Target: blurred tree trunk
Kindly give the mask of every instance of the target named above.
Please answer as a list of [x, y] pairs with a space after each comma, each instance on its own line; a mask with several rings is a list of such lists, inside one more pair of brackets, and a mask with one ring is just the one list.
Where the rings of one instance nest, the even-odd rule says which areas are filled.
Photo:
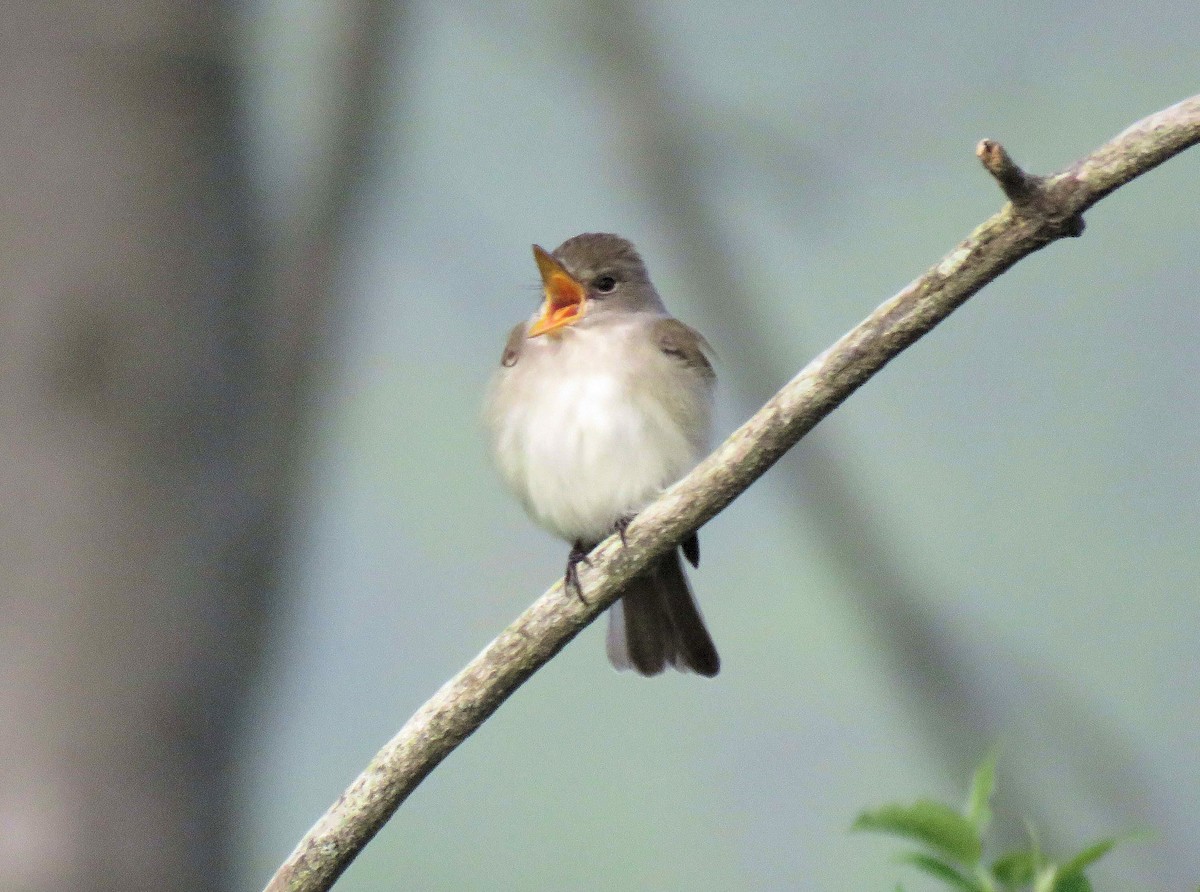
[[243, 165], [234, 142], [232, 67], [220, 38], [226, 6], [204, 0], [135, 0], [125, 3], [50, 1], [6, 4], [0, 34], [0, 208], [0, 414], [0, 886], [6, 890], [192, 890], [226, 886], [230, 743], [258, 651], [280, 532], [312, 317], [312, 289], [268, 301], [257, 270]]

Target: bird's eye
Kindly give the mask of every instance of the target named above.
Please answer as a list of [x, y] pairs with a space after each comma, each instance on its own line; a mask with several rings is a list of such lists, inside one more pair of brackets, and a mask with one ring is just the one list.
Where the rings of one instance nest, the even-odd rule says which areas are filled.
[[616, 279], [610, 275], [602, 275], [593, 280], [592, 285], [598, 294], [610, 294], [615, 290], [617, 283]]

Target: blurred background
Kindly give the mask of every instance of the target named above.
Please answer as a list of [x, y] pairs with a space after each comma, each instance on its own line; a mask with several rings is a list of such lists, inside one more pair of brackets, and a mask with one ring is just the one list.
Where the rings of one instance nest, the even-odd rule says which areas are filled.
[[[1197, 91], [1193, 3], [1045, 3], [1026, 15], [997, 3], [414, 3], [164, 0], [11, 2], [0, 28], [0, 314], [0, 887], [11, 890], [256, 889], [404, 719], [560, 574], [567, 547], [532, 526], [492, 473], [477, 416], [507, 330], [539, 301], [530, 250], [588, 230], [617, 231], [638, 243], [671, 310], [706, 333], [720, 357], [719, 433], [726, 434], [817, 352], [943, 255], [1003, 201], [972, 155], [978, 138], [997, 138], [1031, 171], [1058, 170], [1139, 118]], [[1100, 836], [1147, 829], [1096, 868], [1098, 889], [1193, 889], [1200, 874], [1200, 669], [1196, 259], [1200, 153], [1188, 153], [1117, 193], [1088, 214], [1088, 232], [1024, 261], [880, 374], [702, 534], [704, 562], [692, 579], [725, 662], [715, 682], [674, 675], [647, 680], [610, 671], [598, 623], [534, 678], [425, 782], [342, 879], [338, 889], [881, 889], [926, 887], [892, 861], [898, 846], [846, 832], [860, 809], [926, 795], [958, 801], [974, 764], [998, 742], [1000, 844], [1020, 844], [1028, 820], [1048, 852], [1065, 854]]]

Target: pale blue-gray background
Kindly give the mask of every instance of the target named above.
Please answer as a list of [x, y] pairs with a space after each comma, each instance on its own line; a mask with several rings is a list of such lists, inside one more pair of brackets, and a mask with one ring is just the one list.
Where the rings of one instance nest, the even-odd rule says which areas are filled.
[[[962, 796], [972, 764], [999, 741], [999, 837], [1017, 844], [1029, 818], [1053, 853], [1131, 829], [1153, 833], [1114, 852], [1094, 873], [1100, 889], [1193, 889], [1200, 876], [1200, 732], [1197, 370], [1200, 156], [1193, 152], [1121, 191], [1089, 213], [1085, 238], [1058, 244], [1002, 277], [852, 398], [788, 459], [703, 530], [704, 563], [692, 577], [725, 662], [719, 679], [627, 677], [607, 668], [599, 624], [573, 643], [424, 783], [342, 880], [338, 889], [860, 889], [925, 888], [891, 860], [900, 845], [846, 833], [857, 811], [888, 800]], [[415, 3], [401, 20], [372, 169], [344, 243], [339, 286], [349, 311], [331, 334], [331, 370], [311, 432], [309, 481], [288, 573], [291, 611], [280, 618], [244, 751], [244, 878], [254, 888], [408, 716], [560, 573], [566, 547], [530, 525], [490, 471], [477, 409], [507, 329], [538, 301], [530, 242], [551, 246], [583, 230], [618, 231], [637, 242], [673, 312], [707, 332], [721, 359], [720, 434], [728, 432], [813, 355], [947, 251], [1003, 202], [972, 154], [978, 138], [995, 137], [1033, 171], [1058, 169], [1141, 117], [1198, 90], [1194, 2], [1152, 4], [598, 3]], [[280, 226], [303, 200], [326, 155], [341, 6], [262, 0], [247, 7], [241, 41], [251, 82], [259, 183]]]

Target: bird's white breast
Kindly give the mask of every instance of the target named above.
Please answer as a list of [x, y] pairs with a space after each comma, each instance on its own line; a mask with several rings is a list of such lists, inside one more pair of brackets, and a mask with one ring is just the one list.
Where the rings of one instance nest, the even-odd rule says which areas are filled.
[[497, 462], [503, 476], [536, 522], [567, 541], [596, 542], [611, 532], [615, 521], [638, 510], [695, 465], [706, 445], [711, 414], [711, 384], [661, 352], [645, 337], [635, 337], [636, 331], [588, 330], [581, 327], [553, 340], [545, 337], [529, 341], [515, 367], [501, 370], [493, 384], [488, 414]]

